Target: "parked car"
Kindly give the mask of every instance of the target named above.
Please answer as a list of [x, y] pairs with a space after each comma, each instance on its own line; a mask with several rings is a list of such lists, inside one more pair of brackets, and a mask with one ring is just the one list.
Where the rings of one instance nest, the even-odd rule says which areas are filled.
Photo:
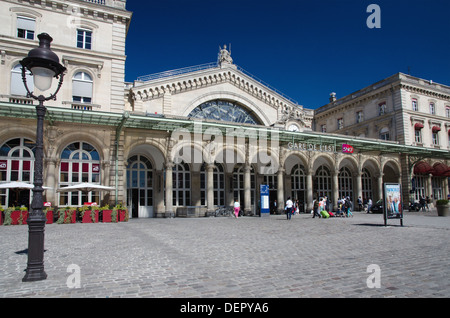
[[382, 213], [384, 212], [383, 203], [384, 203], [383, 200], [379, 200], [377, 201], [372, 205], [371, 210], [370, 212], [375, 213]]

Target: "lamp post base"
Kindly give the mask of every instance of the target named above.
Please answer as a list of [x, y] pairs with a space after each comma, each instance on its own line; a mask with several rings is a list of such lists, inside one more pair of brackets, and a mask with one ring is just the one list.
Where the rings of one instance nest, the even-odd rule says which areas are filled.
[[27, 269], [27, 273], [26, 274], [22, 280], [22, 282], [32, 282], [45, 280], [47, 279], [47, 275], [44, 270], [44, 268], [40, 269]]
[[47, 279], [47, 275], [44, 270], [44, 238], [45, 224], [46, 220], [41, 217], [32, 217], [27, 220], [28, 225], [29, 229], [28, 260], [27, 266], [26, 273], [22, 280], [24, 282], [31, 282], [43, 280]]

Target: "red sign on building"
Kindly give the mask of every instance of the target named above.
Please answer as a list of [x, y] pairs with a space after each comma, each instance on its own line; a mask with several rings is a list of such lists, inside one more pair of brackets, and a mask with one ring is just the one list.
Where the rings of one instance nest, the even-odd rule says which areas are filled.
[[343, 144], [342, 147], [342, 151], [343, 153], [347, 153], [352, 154], [354, 152], [354, 148], [350, 145], [346, 144]]

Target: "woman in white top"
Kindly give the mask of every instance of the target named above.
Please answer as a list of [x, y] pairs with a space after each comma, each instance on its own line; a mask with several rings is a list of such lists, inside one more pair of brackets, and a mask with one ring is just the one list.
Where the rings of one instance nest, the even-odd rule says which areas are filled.
[[235, 199], [234, 208], [235, 217], [238, 218], [240, 209], [240, 205], [238, 201], [236, 200]]

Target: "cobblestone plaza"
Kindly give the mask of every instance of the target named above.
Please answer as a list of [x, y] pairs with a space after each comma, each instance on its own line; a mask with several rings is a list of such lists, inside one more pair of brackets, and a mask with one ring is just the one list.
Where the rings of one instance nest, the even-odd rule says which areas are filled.
[[[48, 277], [44, 282], [22, 283], [27, 261], [28, 226], [0, 226], [0, 251], [1, 255], [0, 296], [11, 298], [26, 297], [119, 298], [123, 297], [168, 298], [237, 298], [376, 297], [412, 297], [441, 298], [450, 296], [449, 238], [450, 218], [437, 217], [434, 212], [418, 213], [406, 213], [403, 227], [395, 220], [389, 220], [386, 228], [381, 214], [354, 213], [354, 218], [313, 219], [307, 214], [295, 215], [290, 222], [282, 214], [261, 218], [256, 217], [228, 218], [224, 217], [157, 219], [136, 219], [126, 223], [69, 224], [65, 225], [53, 224], [46, 226], [45, 249], [45, 269]], [[380, 288], [367, 288], [372, 272], [367, 269], [372, 263], [380, 267]], [[73, 276], [73, 268], [79, 268], [79, 288], [70, 288]]]

